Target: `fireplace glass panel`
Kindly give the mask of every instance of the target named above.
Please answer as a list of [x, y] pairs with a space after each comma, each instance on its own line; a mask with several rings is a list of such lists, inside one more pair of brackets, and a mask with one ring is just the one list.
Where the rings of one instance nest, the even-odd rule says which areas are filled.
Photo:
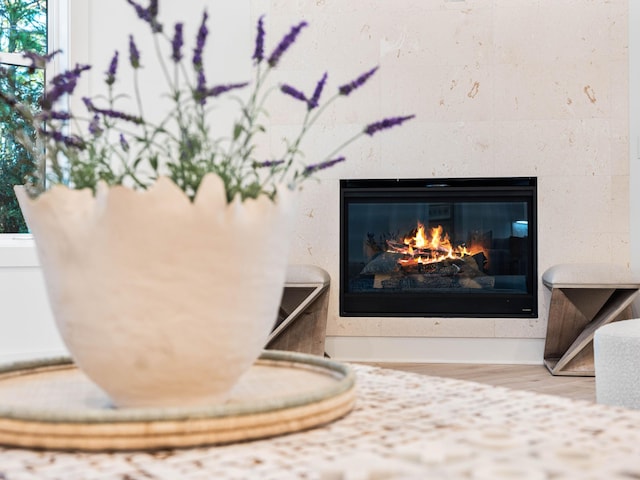
[[537, 317], [535, 250], [535, 179], [510, 179], [373, 181], [369, 180], [342, 181], [341, 198], [342, 208], [341, 231], [341, 316], [416, 316]]

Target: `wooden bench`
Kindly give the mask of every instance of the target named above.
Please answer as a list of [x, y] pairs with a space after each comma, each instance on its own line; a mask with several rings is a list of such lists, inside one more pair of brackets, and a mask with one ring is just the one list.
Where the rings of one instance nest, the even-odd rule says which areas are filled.
[[632, 318], [631, 304], [640, 291], [640, 280], [632, 275], [628, 268], [620, 265], [602, 264], [561, 264], [549, 268], [543, 275], [542, 280], [544, 285], [552, 291], [544, 353], [544, 363], [552, 375], [594, 376], [593, 338], [597, 328], [608, 323]]
[[324, 356], [330, 282], [330, 275], [324, 270], [314, 265], [292, 265], [288, 268], [286, 281], [277, 321], [267, 341], [266, 348], [271, 349], [293, 351]]

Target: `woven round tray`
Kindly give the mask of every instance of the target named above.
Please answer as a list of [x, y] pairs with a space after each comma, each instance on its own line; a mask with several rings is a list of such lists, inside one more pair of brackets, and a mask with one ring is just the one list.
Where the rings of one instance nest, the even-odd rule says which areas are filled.
[[15, 363], [0, 368], [0, 444], [19, 447], [86, 450], [137, 450], [207, 445], [249, 440], [295, 432], [330, 422], [348, 413], [355, 402], [355, 376], [348, 366], [316, 356], [287, 352], [265, 351], [234, 388], [230, 398], [225, 404], [194, 408], [114, 409], [107, 396], [96, 386], [67, 358]]

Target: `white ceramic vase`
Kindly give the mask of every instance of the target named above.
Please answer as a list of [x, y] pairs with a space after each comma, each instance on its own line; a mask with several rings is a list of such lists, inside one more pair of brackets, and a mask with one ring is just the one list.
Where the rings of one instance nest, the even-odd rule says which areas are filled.
[[275, 321], [285, 279], [293, 216], [293, 194], [285, 189], [279, 193], [277, 203], [265, 198], [227, 204], [222, 181], [211, 173], [204, 179], [193, 203], [170, 179], [162, 178], [148, 191], [136, 191], [123, 187], [100, 187], [94, 197], [89, 190], [71, 190], [63, 186], [57, 186], [32, 200], [20, 186], [16, 192], [26, 220], [34, 236], [55, 321], [62, 337], [78, 367], [108, 394], [117, 407], [162, 407], [202, 405], [223, 402], [241, 375], [248, 370], [260, 354]]

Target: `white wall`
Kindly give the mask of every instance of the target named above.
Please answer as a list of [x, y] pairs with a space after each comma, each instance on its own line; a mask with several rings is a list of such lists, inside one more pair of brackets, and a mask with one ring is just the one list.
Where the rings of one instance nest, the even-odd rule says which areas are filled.
[[[337, 306], [338, 250], [338, 182], [339, 178], [483, 176], [537, 176], [539, 180], [539, 274], [555, 263], [600, 261], [640, 265], [630, 246], [629, 216], [640, 209], [637, 199], [629, 197], [629, 184], [639, 184], [634, 148], [629, 169], [628, 21], [639, 20], [638, 6], [626, 0], [492, 0], [398, 0], [383, 2], [372, 0], [282, 0], [161, 2], [161, 16], [187, 18], [194, 32], [202, 4], [208, 4], [220, 42], [216, 54], [226, 59], [212, 75], [243, 72], [243, 62], [252, 47], [253, 23], [259, 14], [267, 13], [267, 43], [271, 47], [290, 26], [303, 18], [311, 24], [282, 62], [279, 77], [301, 88], [311, 90], [322, 73], [329, 70], [328, 88], [333, 89], [377, 64], [382, 69], [361, 92], [331, 110], [305, 148], [310, 161], [327, 152], [322, 148], [368, 122], [392, 115], [416, 113], [418, 118], [407, 125], [348, 148], [346, 164], [323, 173], [321, 183], [308, 183], [302, 193], [292, 262], [316, 264], [328, 270], [334, 282], [330, 307], [328, 350], [336, 358], [440, 361], [541, 362], [550, 293], [540, 285], [540, 319], [341, 318]], [[87, 54], [91, 62], [100, 61], [92, 82], [99, 83], [114, 48], [124, 48], [128, 33], [139, 25], [127, 3], [73, 0], [72, 12], [91, 21], [74, 24], [72, 58]], [[14, 318], [41, 330], [46, 314], [25, 314], [16, 296], [3, 293], [0, 299], [10, 320], [0, 319], [0, 339], [23, 335]], [[284, 100], [272, 106], [272, 146], [300, 119]], [[14, 278], [15, 270], [5, 270], [0, 278], [0, 287]], [[640, 232], [632, 221], [631, 239], [638, 246]], [[639, 137], [638, 120], [632, 116], [632, 131]], [[632, 106], [640, 103], [631, 91]]]
[[0, 238], [0, 362], [19, 359], [56, 356], [67, 352], [55, 328], [52, 316], [47, 302], [44, 284], [33, 246], [31, 241], [16, 236], [16, 238]]

